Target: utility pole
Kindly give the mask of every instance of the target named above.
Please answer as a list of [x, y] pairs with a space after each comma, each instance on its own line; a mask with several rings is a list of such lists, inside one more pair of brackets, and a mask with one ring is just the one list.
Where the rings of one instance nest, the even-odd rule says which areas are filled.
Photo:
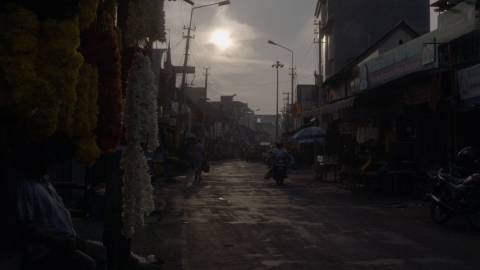
[[278, 142], [278, 118], [279, 114], [278, 110], [279, 100], [279, 69], [284, 67], [284, 65], [278, 61], [276, 61], [276, 63], [271, 66], [276, 69], [276, 113], [275, 122], [276, 120], [275, 129], [275, 141]]
[[208, 83], [209, 69], [207, 66], [205, 69], [205, 87], [204, 85], [205, 89], [206, 95], [207, 97], [208, 89]]
[[291, 126], [293, 129], [293, 121], [294, 117], [293, 116], [293, 109], [295, 100], [294, 99], [294, 93], [295, 93], [294, 89], [296, 73], [296, 69], [293, 65], [293, 53], [292, 56], [292, 65], [290, 69], [291, 83], [291, 93], [289, 93], [289, 100], [290, 106], [286, 106], [288, 107], [288, 114], [287, 118], [288, 118], [287, 124], [288, 122], [288, 127], [286, 127], [287, 131]]
[[[183, 37], [186, 38], [186, 42], [184, 62], [183, 65], [181, 85], [180, 102], [180, 112], [184, 104], [184, 94], [186, 83], [186, 76], [187, 72], [186, 71], [188, 63], [189, 52], [190, 48], [190, 41], [193, 37], [192, 35], [191, 37], [192, 25], [192, 21], [194, 13], [195, 10], [216, 5], [221, 6], [229, 5], [231, 1], [227, 0], [224, 0], [219, 2], [192, 7], [191, 10], [189, 21], [189, 25], [186, 29], [187, 31], [187, 35]], [[189, 0], [183, 0], [193, 6], [195, 4], [193, 1]]]
[[191, 11], [189, 23], [189, 26], [183, 29], [187, 30], [187, 35], [183, 37], [186, 39], [186, 44], [184, 58], [183, 68], [182, 73], [181, 84], [180, 99], [179, 106], [180, 112], [183, 110], [185, 98], [186, 76], [187, 72], [186, 71], [188, 63], [189, 54], [190, 46], [190, 40], [194, 37], [191, 35], [192, 27], [192, 19], [195, 8], [192, 8]]
[[[271, 40], [268, 40], [268, 43], [275, 46], [282, 48], [290, 52], [291, 54], [291, 78], [291, 102], [290, 111], [292, 107], [293, 109], [294, 99], [294, 82], [296, 74], [295, 70], [294, 61], [294, 54], [293, 50], [287, 47], [277, 43]], [[293, 120], [293, 115], [291, 111], [290, 115], [292, 120]]]
[[[291, 107], [292, 109], [295, 101], [294, 98], [294, 89], [296, 73], [296, 69], [293, 65], [294, 61], [293, 54], [292, 55], [292, 59], [291, 76], [291, 92], [290, 96], [291, 102]], [[291, 112], [290, 114], [291, 116], [292, 121], [293, 119], [293, 112]]]
[[289, 110], [290, 93], [289, 92], [285, 92], [283, 93], [284, 97], [284, 100], [283, 98], [284, 104], [284, 131], [288, 131], [289, 112], [288, 110]]
[[288, 112], [288, 106], [290, 99], [289, 94], [288, 92], [284, 92], [282, 93], [284, 97], [283, 99], [284, 105], [284, 113], [287, 114]]

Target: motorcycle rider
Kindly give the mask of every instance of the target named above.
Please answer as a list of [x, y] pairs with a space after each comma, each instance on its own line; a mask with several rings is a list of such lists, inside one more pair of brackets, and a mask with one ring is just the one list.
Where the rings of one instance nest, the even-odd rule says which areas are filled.
[[466, 147], [459, 151], [456, 157], [455, 165], [450, 173], [444, 173], [442, 168], [435, 177], [435, 185], [432, 195], [431, 193], [432, 202], [430, 210], [433, 220], [440, 224], [449, 220], [453, 215], [458, 214], [465, 215], [473, 228], [480, 228], [480, 201], [477, 199], [480, 198], [480, 176], [477, 156], [473, 147]]
[[470, 184], [480, 180], [479, 165], [480, 163], [478, 159], [475, 150], [471, 145], [467, 147], [463, 148], [458, 152], [456, 159], [456, 172], [460, 178], [452, 176], [449, 177], [451, 181], [452, 185], [454, 185], [456, 189], [455, 196], [457, 199], [462, 197]]
[[294, 162], [293, 156], [286, 150], [281, 142], [277, 142], [274, 147], [270, 152], [267, 158], [267, 163], [269, 167], [269, 169], [266, 175], [265, 174], [265, 179], [268, 179], [272, 177], [273, 170], [275, 165], [279, 162], [286, 162], [287, 166], [291, 166]]
[[480, 171], [480, 162], [478, 158], [477, 154], [475, 150], [472, 146], [468, 146], [463, 148], [457, 153], [456, 160], [456, 170], [460, 177], [467, 177]]

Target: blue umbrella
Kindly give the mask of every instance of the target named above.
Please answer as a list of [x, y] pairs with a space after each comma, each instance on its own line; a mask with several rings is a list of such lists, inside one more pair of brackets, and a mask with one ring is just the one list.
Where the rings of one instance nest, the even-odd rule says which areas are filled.
[[299, 131], [295, 134], [292, 137], [293, 140], [300, 144], [313, 143], [324, 143], [325, 141], [326, 132], [323, 128], [312, 126], [314, 127], [308, 127], [303, 129]]

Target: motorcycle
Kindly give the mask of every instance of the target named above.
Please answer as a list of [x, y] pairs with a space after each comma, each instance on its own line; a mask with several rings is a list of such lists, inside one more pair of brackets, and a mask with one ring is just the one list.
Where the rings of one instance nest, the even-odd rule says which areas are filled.
[[436, 174], [428, 174], [434, 182], [433, 192], [427, 196], [431, 199], [430, 212], [431, 219], [439, 224], [444, 224], [453, 217], [459, 215], [466, 216], [473, 229], [480, 229], [480, 174], [474, 174], [466, 178], [459, 178], [450, 174], [444, 173], [441, 168]]
[[266, 155], [265, 160], [265, 164], [270, 168], [264, 178], [267, 179], [273, 178], [279, 187], [284, 184], [284, 180], [288, 177], [288, 170], [294, 163], [292, 156], [287, 153], [280, 157], [276, 157], [274, 153], [272, 151]]
[[284, 184], [284, 179], [287, 178], [287, 174], [288, 166], [287, 162], [284, 160], [277, 160], [273, 165], [272, 172], [272, 176], [273, 178], [279, 186]]

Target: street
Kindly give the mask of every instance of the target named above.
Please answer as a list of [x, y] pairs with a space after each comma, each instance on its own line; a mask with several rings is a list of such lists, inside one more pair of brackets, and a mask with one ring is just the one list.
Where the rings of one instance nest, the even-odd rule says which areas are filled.
[[263, 180], [265, 168], [262, 164], [236, 161], [212, 164], [212, 172], [204, 176], [201, 184], [193, 185], [188, 183], [172, 184], [162, 192], [170, 194], [165, 210], [149, 218], [148, 223], [136, 236], [133, 244], [135, 252], [144, 255], [153, 254], [163, 260], [164, 269], [384, 269], [479, 269], [480, 236], [471, 232], [462, 217], [448, 226], [442, 227], [431, 222], [427, 208], [420, 202], [411, 202], [377, 197], [373, 195], [341, 188], [338, 184], [315, 181], [306, 174], [293, 172], [284, 187], [277, 187], [272, 180]]

